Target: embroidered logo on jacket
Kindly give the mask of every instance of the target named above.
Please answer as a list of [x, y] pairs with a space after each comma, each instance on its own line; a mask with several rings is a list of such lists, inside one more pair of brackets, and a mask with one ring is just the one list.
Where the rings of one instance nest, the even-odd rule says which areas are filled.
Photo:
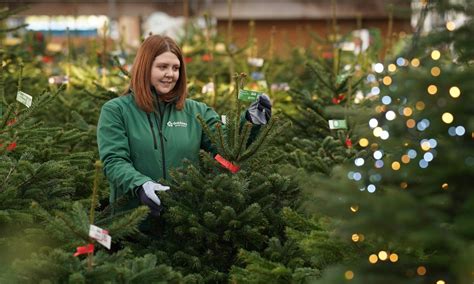
[[168, 127], [187, 127], [187, 123], [182, 121], [177, 121], [171, 122], [173, 121], [168, 121], [167, 124]]

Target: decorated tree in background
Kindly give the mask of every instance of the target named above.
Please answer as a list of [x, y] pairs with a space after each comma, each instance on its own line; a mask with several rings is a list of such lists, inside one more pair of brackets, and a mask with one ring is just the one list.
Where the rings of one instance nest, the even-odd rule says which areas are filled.
[[[432, 3], [423, 2], [425, 12], [433, 13], [445, 21], [427, 34], [416, 33], [401, 54], [374, 66], [380, 86], [379, 103], [369, 115], [365, 130], [359, 129], [358, 146], [367, 149], [367, 154], [354, 159], [354, 165], [351, 169], [338, 168], [334, 170], [332, 179], [311, 179], [322, 189], [315, 194], [319, 199], [317, 211], [337, 216], [344, 220], [336, 230], [343, 239], [365, 248], [360, 257], [352, 262], [333, 266], [324, 273], [319, 283], [371, 283], [385, 282], [392, 283], [472, 283], [473, 279], [474, 231], [472, 225], [474, 197], [471, 184], [474, 173], [472, 138], [473, 124], [473, 86], [470, 79], [473, 75], [473, 44], [470, 38], [474, 28], [472, 20], [473, 2], [467, 0], [455, 5], [447, 1], [440, 1]], [[455, 23], [453, 15], [461, 18], [463, 13], [467, 19], [463, 24]]]
[[[317, 50], [305, 62], [306, 69], [303, 75], [290, 86], [291, 104], [282, 111], [293, 124], [292, 128], [285, 132], [285, 136], [281, 138], [283, 152], [281, 158], [283, 162], [287, 162], [299, 168], [304, 168], [310, 172], [321, 172], [329, 175], [333, 166], [347, 161], [355, 156], [358, 151], [352, 146], [353, 130], [361, 123], [356, 114], [372, 105], [369, 97], [374, 95], [371, 89], [371, 82], [366, 79], [366, 75], [371, 63], [375, 61], [379, 46], [364, 47], [362, 43], [348, 51], [346, 46], [352, 46], [356, 42], [362, 41], [361, 36], [368, 42], [371, 33], [367, 30], [358, 30], [342, 37], [336, 33], [330, 36], [331, 40], [322, 41], [319, 37], [315, 39], [322, 45], [313, 48]], [[364, 96], [367, 91], [370, 95]]]

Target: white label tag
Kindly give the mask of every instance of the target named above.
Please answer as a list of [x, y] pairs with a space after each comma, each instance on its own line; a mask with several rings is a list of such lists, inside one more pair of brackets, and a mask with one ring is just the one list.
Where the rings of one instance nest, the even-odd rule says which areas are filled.
[[16, 100], [21, 103], [28, 107], [29, 108], [31, 106], [32, 102], [32, 96], [29, 95], [21, 91], [18, 91], [17, 94]]
[[48, 79], [49, 84], [65, 84], [69, 82], [69, 80], [68, 76], [62, 76], [58, 75], [60, 76], [53, 76]]
[[202, 87], [202, 94], [214, 93], [214, 84], [215, 83], [211, 82], [209, 83], [208, 83]]
[[264, 59], [262, 58], [254, 58], [252, 57], [247, 59], [248, 64], [255, 67], [262, 67], [264, 63]]
[[328, 121], [329, 125], [329, 128], [332, 129], [347, 129], [347, 125], [346, 120], [330, 120]]
[[226, 124], [227, 117], [225, 116], [227, 115], [221, 115], [221, 120], [223, 124]]
[[111, 238], [108, 234], [108, 230], [104, 230], [94, 225], [90, 225], [89, 236], [94, 239], [98, 242], [105, 247], [110, 250], [111, 246]]

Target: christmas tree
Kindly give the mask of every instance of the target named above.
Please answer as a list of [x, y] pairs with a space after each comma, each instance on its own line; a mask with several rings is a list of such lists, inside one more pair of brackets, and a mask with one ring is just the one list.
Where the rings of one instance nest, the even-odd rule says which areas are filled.
[[[473, 229], [472, 224], [474, 195], [470, 189], [474, 170], [473, 166], [472, 129], [473, 125], [472, 96], [473, 87], [470, 81], [474, 71], [472, 64], [472, 42], [468, 39], [474, 28], [472, 20], [473, 1], [464, 1], [460, 4], [453, 4], [449, 1], [422, 2], [423, 15], [431, 14], [443, 20], [430, 32], [424, 35], [419, 28], [400, 54], [387, 58], [387, 62], [374, 65], [374, 71], [378, 78], [380, 92], [378, 104], [367, 119], [366, 127], [358, 129], [358, 146], [367, 150], [366, 155], [355, 158], [351, 169], [338, 168], [333, 171], [333, 179], [319, 180], [318, 185], [326, 189], [317, 193], [321, 206], [316, 210], [337, 216], [343, 220], [337, 230], [342, 238], [363, 249], [359, 259], [332, 267], [325, 272], [319, 283], [344, 283], [349, 280], [354, 283], [473, 283]], [[463, 23], [454, 21], [464, 15], [467, 20]]]

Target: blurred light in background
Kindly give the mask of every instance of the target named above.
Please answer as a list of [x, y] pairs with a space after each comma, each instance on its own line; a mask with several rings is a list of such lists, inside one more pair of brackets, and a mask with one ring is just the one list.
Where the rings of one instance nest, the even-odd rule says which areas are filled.
[[25, 23], [28, 24], [27, 30], [39, 31], [45, 33], [49, 33], [54, 36], [65, 36], [67, 28], [75, 36], [97, 36], [103, 28], [109, 21], [107, 16], [102, 15], [94, 16], [80, 16], [76, 17], [72, 16], [29, 16], [25, 17]]

